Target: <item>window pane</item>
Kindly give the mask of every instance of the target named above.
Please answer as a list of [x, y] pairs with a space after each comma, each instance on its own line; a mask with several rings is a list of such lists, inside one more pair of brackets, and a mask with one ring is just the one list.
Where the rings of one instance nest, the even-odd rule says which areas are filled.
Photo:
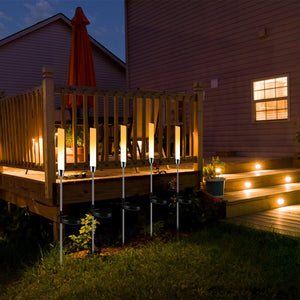
[[268, 110], [266, 111], [267, 119], [268, 120], [273, 120], [277, 118], [276, 111], [277, 110]]
[[254, 89], [255, 91], [259, 90], [263, 90], [264, 88], [264, 81], [258, 81], [254, 82]]
[[265, 106], [266, 102], [258, 102], [260, 103], [256, 103], [256, 111], [264, 111], [266, 108], [266, 104]]
[[265, 113], [266, 112], [256, 112], [256, 120], [259, 121], [266, 120]]
[[287, 77], [279, 77], [281, 78], [276, 78], [276, 87], [286, 87], [287, 85]]
[[286, 109], [287, 107], [287, 100], [278, 100], [277, 103], [277, 109]]
[[276, 110], [276, 101], [270, 101], [268, 102], [267, 103], [267, 110]]
[[285, 110], [278, 110], [278, 119], [287, 119], [288, 117], [287, 109]]
[[277, 88], [276, 91], [276, 97], [286, 97], [287, 95], [287, 87], [279, 87], [281, 88]]
[[264, 91], [255, 91], [254, 94], [254, 100], [258, 100], [265, 99], [265, 95]]
[[267, 99], [271, 98], [275, 98], [275, 89], [267, 89], [269, 90], [265, 90], [265, 98]]
[[274, 88], [275, 88], [275, 79], [268, 79], [270, 80], [265, 80], [265, 89]]

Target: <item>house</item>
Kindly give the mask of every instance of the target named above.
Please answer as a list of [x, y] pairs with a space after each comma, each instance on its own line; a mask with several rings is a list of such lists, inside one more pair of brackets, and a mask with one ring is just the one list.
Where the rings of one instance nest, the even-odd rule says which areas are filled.
[[252, 157], [293, 157], [298, 150], [295, 123], [299, 117], [300, 107], [300, 26], [299, 19], [300, 3], [296, 1], [269, 1], [255, 0], [239, 1], [235, 0], [223, 1], [191, 1], [186, 5], [179, 1], [147, 1], [125, 0], [127, 83], [128, 88], [152, 89], [173, 92], [192, 92], [193, 82], [202, 82], [205, 90], [203, 136], [204, 156], [220, 153]]
[[[0, 72], [0, 91], [4, 91], [6, 96], [11, 96], [31, 89], [34, 87], [41, 85], [42, 68], [46, 66], [54, 68], [55, 85], [66, 85], [68, 66], [72, 35], [72, 27], [71, 22], [64, 14], [59, 13], [51, 17], [23, 30], [5, 38], [0, 41], [0, 62], [1, 70], [5, 70], [5, 72]], [[97, 87], [105, 89], [124, 89], [126, 86], [126, 64], [94, 39], [90, 37], [96, 76]], [[56, 107], [59, 107], [59, 98], [56, 102]]]

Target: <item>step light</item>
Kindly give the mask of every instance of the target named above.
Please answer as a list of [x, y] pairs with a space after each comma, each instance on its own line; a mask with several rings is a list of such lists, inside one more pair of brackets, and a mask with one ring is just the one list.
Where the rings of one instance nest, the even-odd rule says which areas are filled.
[[283, 198], [281, 198], [277, 199], [278, 206], [279, 205], [283, 205], [285, 201], [284, 200]]
[[250, 189], [252, 185], [251, 182], [248, 181], [244, 183], [244, 187], [248, 189], [249, 187]]
[[285, 182], [288, 183], [289, 183], [293, 180], [292, 179], [290, 176], [286, 176], [285, 178]]
[[262, 169], [261, 168], [261, 164], [260, 163], [256, 163], [255, 165], [255, 169], [258, 170]]

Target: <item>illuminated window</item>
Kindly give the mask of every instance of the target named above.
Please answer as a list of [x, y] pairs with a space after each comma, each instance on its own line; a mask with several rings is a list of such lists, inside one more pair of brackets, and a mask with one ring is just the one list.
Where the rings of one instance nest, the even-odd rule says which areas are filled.
[[253, 81], [253, 96], [254, 104], [255, 120], [258, 121], [277, 120], [288, 119], [288, 76], [279, 76], [281, 77], [270, 78], [263, 80]]

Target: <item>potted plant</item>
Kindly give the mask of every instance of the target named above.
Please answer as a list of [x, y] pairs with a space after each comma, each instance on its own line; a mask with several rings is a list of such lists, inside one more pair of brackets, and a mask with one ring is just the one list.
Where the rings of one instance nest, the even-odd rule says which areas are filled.
[[206, 184], [206, 188], [207, 192], [217, 198], [223, 198], [224, 192], [225, 180], [226, 179], [220, 175], [224, 172], [225, 164], [225, 163], [220, 160], [219, 157], [212, 157], [211, 162], [203, 167], [203, 176], [205, 180]]
[[[66, 163], [70, 163], [74, 162], [73, 149], [73, 142], [72, 127], [71, 125], [67, 125], [65, 129], [66, 147]], [[79, 127], [77, 131], [77, 161], [80, 162], [84, 162], [84, 150], [83, 145], [84, 147], [83, 136], [83, 131], [82, 127]], [[57, 147], [56, 150], [56, 159], [57, 157]]]
[[[68, 126], [70, 125], [66, 126], [66, 146], [67, 156], [69, 155], [69, 159], [67, 158], [67, 162], [74, 162], [73, 151], [73, 143], [72, 126]], [[83, 144], [84, 146], [83, 139], [83, 129], [82, 127], [78, 127], [77, 132], [77, 161], [79, 162], [83, 162], [84, 160], [84, 151]]]

